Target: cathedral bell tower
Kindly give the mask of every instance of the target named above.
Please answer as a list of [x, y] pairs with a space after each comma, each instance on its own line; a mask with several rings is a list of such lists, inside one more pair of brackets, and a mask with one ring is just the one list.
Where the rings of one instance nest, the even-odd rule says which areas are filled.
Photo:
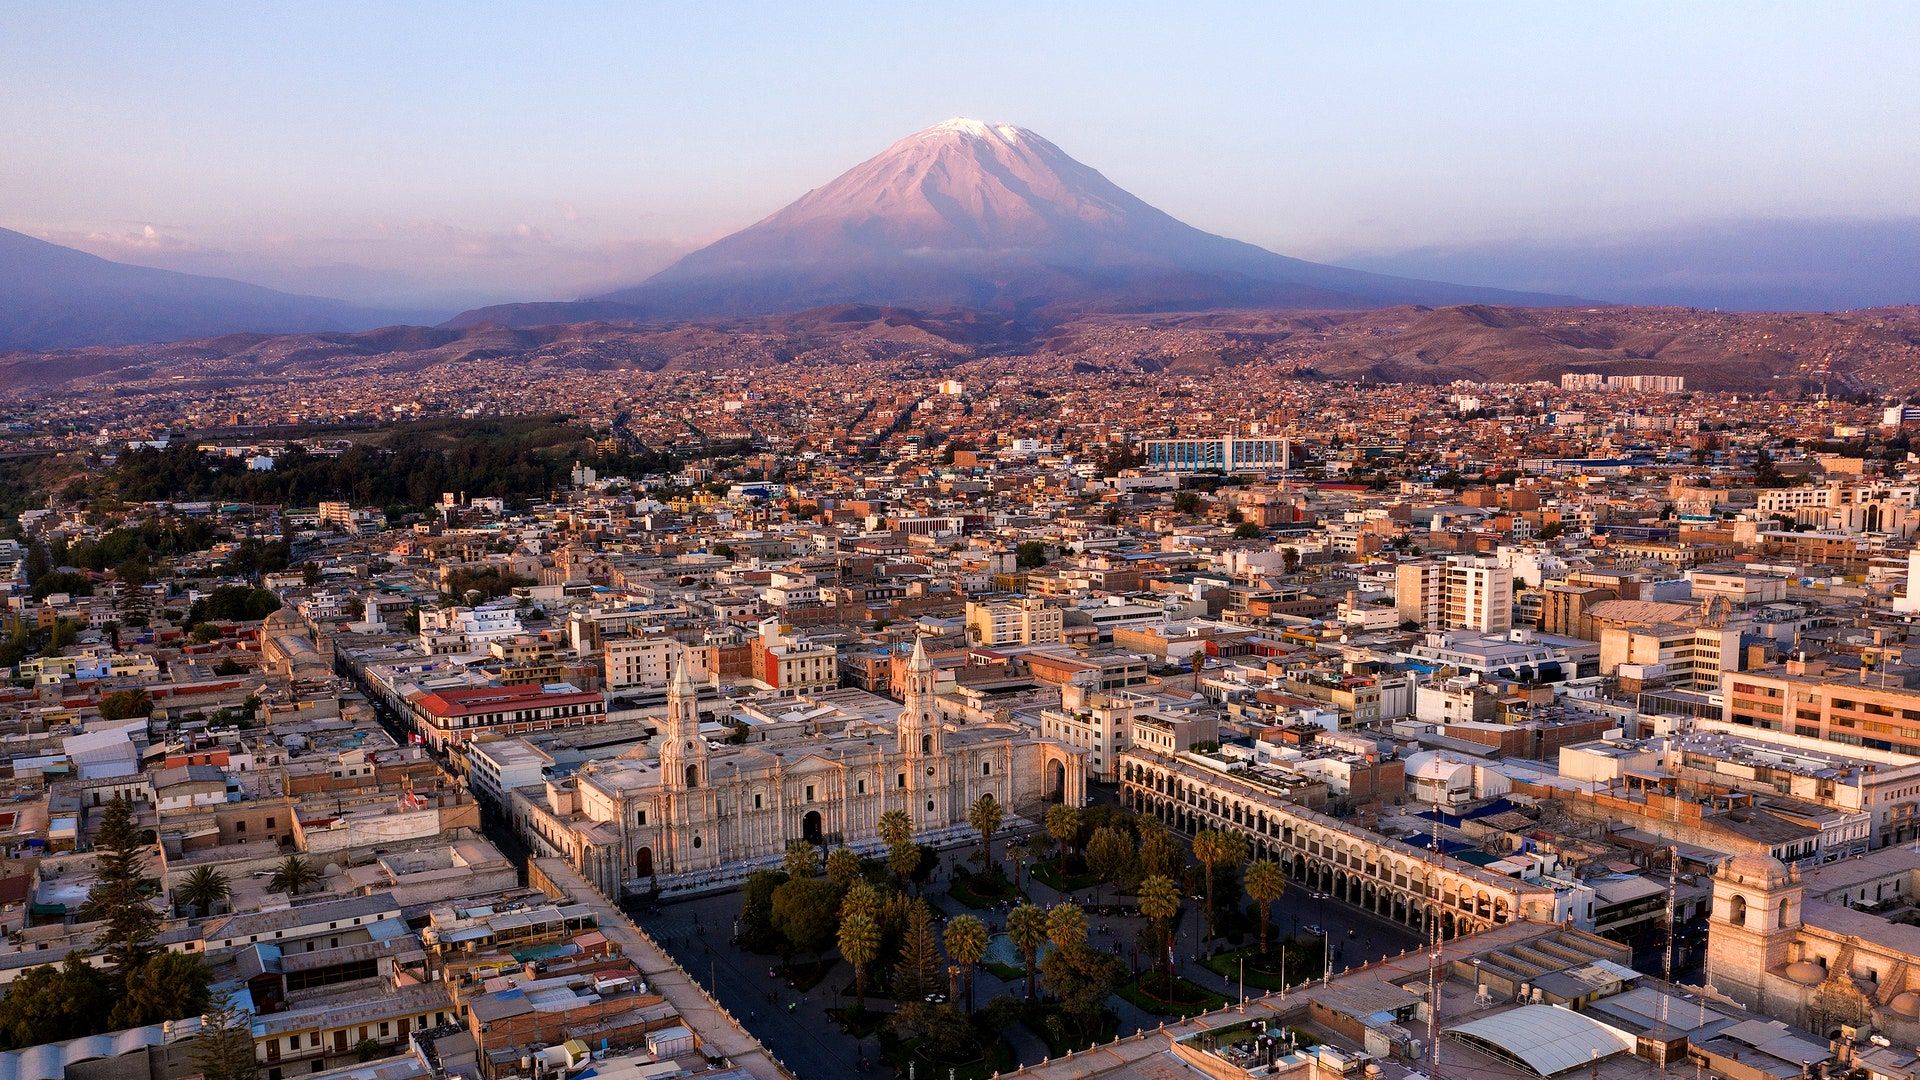
[[925, 652], [922, 641], [917, 639], [908, 666], [904, 691], [904, 707], [897, 726], [897, 750], [911, 759], [939, 757], [941, 753], [942, 727], [934, 700], [935, 674], [931, 663]]
[[950, 823], [940, 807], [947, 801], [945, 763], [943, 759], [943, 728], [934, 699], [935, 674], [921, 641], [917, 640], [908, 665], [904, 697], [905, 703], [897, 725], [897, 750], [901, 758], [900, 767], [907, 776], [907, 811], [914, 822], [916, 832], [942, 827]]
[[665, 722], [659, 734], [658, 756], [662, 786], [671, 791], [682, 791], [706, 786], [708, 779], [708, 747], [699, 734], [698, 691], [689, 673], [684, 649], [676, 657], [668, 691]]

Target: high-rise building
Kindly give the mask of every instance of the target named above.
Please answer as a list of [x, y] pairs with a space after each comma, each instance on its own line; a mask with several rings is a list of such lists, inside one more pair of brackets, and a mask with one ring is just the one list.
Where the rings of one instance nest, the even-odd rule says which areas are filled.
[[1396, 607], [1403, 622], [1417, 623], [1423, 629], [1457, 630], [1466, 629], [1486, 633], [1504, 632], [1512, 627], [1513, 587], [1512, 569], [1502, 566], [1497, 559], [1468, 556], [1450, 556], [1446, 560], [1403, 563], [1396, 568]]

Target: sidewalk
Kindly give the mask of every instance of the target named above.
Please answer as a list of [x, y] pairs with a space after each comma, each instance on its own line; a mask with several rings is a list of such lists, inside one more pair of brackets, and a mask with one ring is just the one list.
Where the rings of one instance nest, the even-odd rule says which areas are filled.
[[723, 1056], [758, 1080], [794, 1080], [793, 1075], [640, 930], [619, 910], [562, 859], [535, 859], [540, 871], [557, 887], [565, 891], [568, 900], [591, 908], [599, 930], [620, 947], [621, 953], [632, 960], [645, 975], [650, 988], [663, 996], [675, 1009], [683, 1023], [698, 1036], [701, 1049], [710, 1056]]

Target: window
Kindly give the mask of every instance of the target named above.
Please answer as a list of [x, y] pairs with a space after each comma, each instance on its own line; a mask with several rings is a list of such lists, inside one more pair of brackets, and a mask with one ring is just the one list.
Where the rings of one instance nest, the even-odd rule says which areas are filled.
[[982, 776], [991, 776], [991, 762], [982, 762]]
[[692, 842], [692, 846], [695, 850], [702, 848], [702, 838], [698, 835], [694, 835]]
[[805, 801], [810, 802], [815, 801], [815, 786], [810, 784], [805, 786]]
[[755, 793], [753, 797], [753, 805], [755, 809], [761, 809], [763, 806], [763, 796], [759, 793]]
[[864, 779], [859, 779], [856, 783], [856, 790], [857, 794], [866, 794], [866, 787]]
[[897, 788], [905, 788], [907, 778], [905, 772], [900, 772], [897, 777]]
[[638, 825], [643, 826], [647, 824], [647, 810], [643, 808], [638, 811]]

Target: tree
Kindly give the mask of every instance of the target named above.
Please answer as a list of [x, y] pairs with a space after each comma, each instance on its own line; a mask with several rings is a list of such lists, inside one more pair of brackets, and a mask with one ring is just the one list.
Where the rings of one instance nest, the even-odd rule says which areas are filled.
[[42, 965], [27, 969], [8, 985], [4, 998], [0, 998], [0, 1047], [17, 1048], [67, 1040], [102, 1032], [112, 1005], [113, 993], [106, 974], [73, 954], [63, 966]]
[[981, 837], [983, 866], [990, 869], [993, 865], [992, 840], [1003, 820], [1003, 811], [991, 793], [985, 793], [968, 808], [968, 821]]
[[889, 848], [888, 865], [903, 886], [914, 879], [920, 868], [923, 856], [920, 847], [909, 839], [895, 843]]
[[1027, 1000], [1032, 1001], [1035, 994], [1035, 972], [1039, 951], [1048, 940], [1048, 918], [1045, 910], [1032, 903], [1022, 903], [1009, 912], [1006, 925], [1011, 942], [1022, 956], [1025, 968]]
[[894, 977], [895, 997], [902, 1002], [919, 1001], [939, 988], [941, 963], [930, 911], [924, 900], [915, 900], [909, 910]]
[[886, 909], [886, 898], [871, 883], [857, 879], [846, 891], [841, 900], [839, 911], [841, 919], [845, 920], [857, 915], [863, 915], [874, 920], [877, 926], [882, 920]]
[[1208, 828], [1196, 835], [1193, 845], [1193, 854], [1205, 869], [1204, 886], [1207, 906], [1206, 917], [1207, 934], [1209, 941], [1215, 936], [1214, 879], [1215, 868], [1222, 865], [1237, 866], [1247, 858], [1247, 845], [1238, 835]]
[[911, 841], [913, 832], [911, 818], [904, 810], [895, 809], [886, 811], [879, 818], [878, 829], [880, 838], [890, 849], [898, 844]]
[[1090, 1031], [1109, 995], [1124, 976], [1126, 966], [1118, 957], [1099, 952], [1082, 942], [1068, 947], [1058, 947], [1048, 953], [1042, 961], [1042, 978], [1047, 988], [1061, 1003], [1063, 1011], [1074, 1020], [1080, 1035]]
[[793, 877], [776, 888], [772, 895], [772, 925], [796, 951], [815, 957], [833, 941], [841, 892], [831, 881], [817, 877]]
[[881, 936], [879, 926], [875, 919], [863, 912], [857, 912], [841, 920], [836, 942], [842, 956], [855, 970], [856, 1010], [863, 1011], [869, 966], [878, 955]]
[[792, 840], [787, 846], [783, 862], [783, 868], [790, 879], [818, 876], [820, 870], [820, 853], [818, 848], [806, 840]]
[[295, 896], [318, 885], [322, 879], [318, 870], [306, 859], [297, 855], [289, 855], [277, 865], [269, 881], [270, 890]]
[[203, 1014], [201, 1027], [193, 1042], [190, 1058], [194, 1067], [208, 1080], [256, 1080], [258, 1073], [254, 1042], [247, 1014], [227, 1001]]
[[153, 845], [133, 824], [131, 803], [123, 796], [115, 796], [104, 809], [102, 823], [94, 839], [96, 881], [81, 912], [82, 919], [104, 923], [99, 939], [113, 968], [116, 993], [123, 993], [128, 981], [152, 954], [161, 919], [150, 898], [157, 890], [157, 881], [145, 875], [145, 861]]
[[861, 867], [859, 855], [850, 848], [840, 847], [829, 852], [826, 861], [826, 874], [829, 880], [843, 888], [849, 886], [860, 873]]
[[972, 1026], [960, 1012], [950, 1005], [914, 1001], [902, 1003], [890, 1022], [893, 1033], [901, 1039], [918, 1039], [918, 1049], [930, 1058], [938, 1060], [965, 1060], [976, 1055], [979, 1048]]
[[1268, 859], [1260, 859], [1252, 863], [1246, 871], [1244, 885], [1246, 892], [1259, 906], [1259, 953], [1264, 956], [1268, 950], [1269, 927], [1272, 904], [1284, 895], [1286, 888], [1286, 877], [1283, 869], [1278, 862]]
[[1080, 815], [1078, 809], [1070, 805], [1063, 803], [1050, 806], [1044, 817], [1044, 829], [1054, 841], [1061, 855], [1062, 869], [1065, 868], [1065, 855], [1078, 837]]
[[1156, 874], [1143, 879], [1138, 895], [1140, 914], [1148, 918], [1158, 933], [1159, 946], [1155, 960], [1155, 967], [1164, 967], [1167, 972], [1168, 997], [1172, 996], [1172, 951], [1171, 930], [1173, 922], [1179, 911], [1179, 894], [1173, 882], [1165, 876]]
[[209, 999], [208, 987], [210, 972], [197, 956], [181, 953], [163, 952], [149, 958], [128, 978], [109, 1015], [109, 1030], [147, 1026], [198, 1014], [206, 1009]]
[[1016, 565], [1018, 569], [1032, 569], [1043, 565], [1047, 562], [1048, 554], [1047, 545], [1041, 541], [1025, 541], [1017, 545], [1016, 552]]
[[211, 866], [201, 866], [193, 869], [183, 881], [176, 893], [177, 903], [202, 917], [214, 914], [219, 905], [227, 901], [231, 895], [230, 883], [224, 874]]
[[1198, 493], [1191, 491], [1177, 491], [1173, 497], [1172, 504], [1175, 511], [1180, 514], [1189, 516], [1197, 513], [1201, 505], [1201, 499]]
[[1173, 880], [1180, 872], [1185, 862], [1181, 847], [1158, 822], [1150, 818], [1141, 818], [1136, 825], [1142, 831], [1137, 858], [1139, 871], [1144, 875], [1158, 874]]
[[98, 706], [102, 719], [111, 722], [147, 717], [152, 712], [152, 699], [145, 689], [117, 690], [102, 697]]
[[1047, 936], [1057, 950], [1085, 943], [1087, 936], [1087, 924], [1085, 914], [1079, 906], [1070, 901], [1061, 901], [1047, 910]]
[[964, 973], [966, 989], [966, 1012], [971, 1014], [974, 1007], [974, 983], [975, 967], [983, 958], [989, 943], [989, 935], [985, 924], [978, 918], [969, 914], [962, 914], [950, 919], [945, 929], [943, 940], [947, 953]]
[[1261, 537], [1263, 530], [1259, 525], [1253, 522], [1244, 521], [1236, 525], [1232, 535], [1238, 539], [1255, 539]]
[[772, 894], [786, 880], [784, 874], [770, 870], [759, 870], [750, 874], [743, 888], [740, 920], [742, 944], [758, 951], [771, 951], [776, 933], [772, 921]]
[[1109, 825], [1095, 830], [1087, 846], [1086, 861], [1088, 868], [1102, 885], [1114, 884], [1122, 880], [1129, 872], [1135, 861], [1135, 843], [1127, 831], [1119, 826]]

